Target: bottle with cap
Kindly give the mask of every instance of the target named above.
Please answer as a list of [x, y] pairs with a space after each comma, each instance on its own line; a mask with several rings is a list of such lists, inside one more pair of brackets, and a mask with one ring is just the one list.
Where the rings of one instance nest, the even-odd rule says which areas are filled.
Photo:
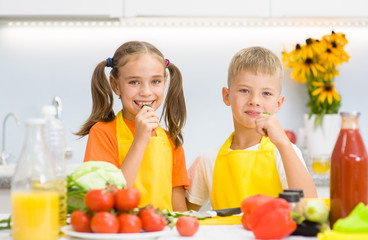
[[368, 204], [368, 156], [359, 128], [359, 112], [341, 112], [341, 128], [331, 158], [330, 183], [330, 222], [331, 228], [338, 219], [346, 217], [358, 203]]
[[60, 216], [60, 227], [66, 225], [67, 213], [67, 198], [66, 175], [66, 169], [65, 156], [66, 148], [65, 133], [64, 128], [62, 122], [58, 119], [56, 117], [57, 112], [55, 106], [51, 105], [46, 105], [42, 107], [42, 113], [43, 117], [46, 121], [44, 134], [45, 136], [46, 145], [48, 149], [55, 166], [56, 173], [60, 198]]
[[300, 204], [300, 194], [297, 192], [281, 192], [283, 193], [279, 193], [279, 198], [283, 198], [284, 199], [289, 203], [291, 211], [299, 214], [302, 215], [302, 210]]
[[26, 122], [26, 134], [24, 146], [17, 162], [16, 168], [12, 178], [11, 187], [12, 217], [12, 239], [17, 240], [57, 240], [59, 231], [59, 195], [56, 183], [56, 176], [53, 162], [47, 150], [44, 139], [44, 130], [45, 120], [41, 118], [36, 119], [28, 119]]

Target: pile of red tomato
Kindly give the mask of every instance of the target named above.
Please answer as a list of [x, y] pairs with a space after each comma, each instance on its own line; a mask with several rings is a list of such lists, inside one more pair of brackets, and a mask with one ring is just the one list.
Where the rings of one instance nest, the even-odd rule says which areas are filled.
[[140, 200], [140, 193], [134, 188], [117, 189], [112, 187], [104, 189], [95, 189], [88, 191], [84, 199], [87, 211], [75, 210], [71, 215], [70, 223], [73, 229], [78, 232], [109, 233], [138, 233], [142, 231], [151, 232], [163, 230], [167, 224], [165, 217], [161, 214], [160, 210], [148, 206], [140, 208], [138, 212], [132, 210], [138, 207]]

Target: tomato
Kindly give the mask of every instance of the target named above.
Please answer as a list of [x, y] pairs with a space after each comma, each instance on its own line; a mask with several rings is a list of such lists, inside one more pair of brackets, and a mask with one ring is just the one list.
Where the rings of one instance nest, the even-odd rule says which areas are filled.
[[112, 192], [113, 195], [117, 194], [116, 193], [119, 189], [114, 185], [110, 185], [106, 187], [106, 190]]
[[95, 189], [88, 191], [86, 195], [84, 200], [87, 207], [90, 211], [107, 211], [111, 210], [114, 206], [114, 197], [111, 191], [104, 189]]
[[163, 216], [155, 212], [151, 209], [149, 208], [147, 209], [141, 211], [143, 212], [140, 212], [140, 215], [142, 222], [143, 229], [148, 232], [160, 231], [163, 230], [166, 225], [166, 221]]
[[198, 231], [199, 225], [198, 219], [194, 217], [186, 216], [180, 216], [177, 221], [176, 224], [177, 231], [178, 231], [181, 236], [192, 236]]
[[70, 223], [73, 229], [78, 232], [92, 232], [90, 225], [91, 219], [91, 217], [87, 214], [84, 212], [80, 210], [76, 210], [72, 212], [71, 216]]
[[116, 192], [114, 197], [116, 209], [120, 211], [128, 211], [138, 207], [140, 200], [140, 194], [138, 190], [134, 188], [130, 187], [129, 187], [125, 189], [121, 189]]
[[122, 214], [118, 216], [118, 219], [120, 227], [119, 232], [122, 233], [138, 233], [140, 232], [142, 228], [142, 224], [141, 220], [138, 216], [130, 214]]
[[109, 212], [104, 211], [100, 211], [93, 216], [91, 222], [91, 228], [94, 233], [118, 233], [119, 229], [119, 222], [116, 216], [113, 215]]
[[141, 219], [144, 215], [147, 215], [155, 213], [155, 208], [154, 210], [151, 206], [147, 206], [145, 207], [140, 209], [138, 213], [138, 215]]

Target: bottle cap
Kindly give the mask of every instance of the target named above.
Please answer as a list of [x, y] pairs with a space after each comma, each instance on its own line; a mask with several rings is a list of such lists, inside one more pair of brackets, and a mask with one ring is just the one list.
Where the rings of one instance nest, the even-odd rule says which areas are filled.
[[304, 194], [303, 189], [284, 189], [284, 192], [295, 192], [299, 193], [301, 199], [302, 198], [304, 197]]
[[289, 202], [299, 202], [300, 198], [300, 197], [299, 193], [295, 192], [282, 192], [284, 193], [279, 193], [279, 198], [282, 198], [288, 201]]
[[56, 116], [57, 112], [55, 106], [53, 105], [44, 105], [42, 108], [42, 115], [45, 116]]
[[360, 116], [360, 112], [356, 111], [343, 111], [345, 112], [340, 112], [340, 115], [343, 116], [352, 116], [350, 117]]

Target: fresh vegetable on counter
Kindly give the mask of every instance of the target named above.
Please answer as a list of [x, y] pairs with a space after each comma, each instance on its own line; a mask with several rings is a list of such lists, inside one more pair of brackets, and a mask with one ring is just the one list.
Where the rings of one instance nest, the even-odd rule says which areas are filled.
[[347, 217], [337, 220], [333, 226], [333, 230], [337, 232], [346, 233], [368, 233], [368, 206], [364, 205], [364, 203], [360, 202], [350, 213]]
[[354, 208], [347, 217], [338, 219], [334, 224], [332, 230], [319, 233], [317, 238], [320, 240], [368, 240], [368, 205], [364, 205], [364, 203], [360, 202]]
[[86, 193], [84, 198], [85, 206], [82, 210], [78, 209], [72, 212], [70, 222], [73, 229], [78, 232], [109, 233], [130, 233], [151, 232], [162, 231], [166, 226], [173, 227], [177, 223], [177, 229], [180, 235], [185, 236], [193, 236], [200, 226], [197, 218], [193, 217], [184, 216], [185, 213], [171, 212], [164, 210], [155, 209], [149, 205], [139, 208], [140, 194], [136, 189], [131, 187], [118, 189], [113, 186], [108, 186], [103, 189], [94, 189], [90, 190]]
[[180, 216], [177, 221], [176, 224], [177, 231], [178, 231], [181, 236], [193, 236], [198, 230], [199, 226], [199, 222], [197, 218], [190, 216]]
[[98, 161], [89, 161], [83, 163], [77, 168], [67, 177], [68, 199], [68, 214], [77, 209], [85, 209], [84, 197], [89, 190], [94, 189], [103, 189], [110, 185], [114, 186], [119, 189], [126, 187], [126, 181], [120, 169], [112, 164], [106, 162]]
[[320, 200], [316, 199], [312, 199], [306, 203], [303, 209], [303, 215], [301, 216], [295, 215], [295, 219], [297, 223], [297, 228], [291, 235], [313, 236], [317, 236], [318, 233], [324, 231], [329, 230], [329, 226], [328, 221], [329, 212], [328, 208], [324, 202]]
[[290, 207], [287, 201], [283, 199], [270, 197], [262, 195], [256, 195], [247, 198], [243, 200], [241, 208], [243, 213], [242, 222], [243, 226], [248, 230], [252, 230], [254, 236], [258, 239], [280, 239], [285, 237], [291, 234], [296, 228], [296, 223], [292, 220]]
[[315, 199], [309, 201], [305, 204], [303, 212], [306, 219], [312, 222], [324, 223], [325, 222], [328, 220], [329, 212], [329, 211], [325, 203], [319, 200]]
[[[87, 192], [84, 198], [86, 209], [83, 211], [78, 209], [72, 212], [70, 224], [75, 231], [82, 232], [107, 233], [128, 233], [139, 232], [142, 230], [144, 222], [143, 218], [138, 217], [138, 208], [140, 197], [138, 190], [131, 188], [119, 189], [109, 186], [102, 189], [92, 189]], [[118, 209], [119, 202], [130, 202], [130, 205], [122, 210]], [[163, 222], [163, 226], [159, 228], [147, 228], [146, 231], [160, 231], [166, 226], [166, 222]], [[157, 213], [155, 209], [148, 207], [140, 210], [142, 211], [147, 211], [152, 209], [152, 215]], [[134, 193], [134, 199], [125, 193], [130, 192]], [[153, 218], [147, 218], [147, 220], [152, 226], [153, 222]]]
[[245, 229], [250, 230], [253, 228], [250, 225], [249, 220], [252, 212], [257, 208], [265, 203], [270, 201], [274, 199], [273, 197], [267, 196], [260, 194], [258, 194], [245, 198], [243, 201], [241, 205], [241, 210], [243, 214], [242, 219], [242, 224]]

